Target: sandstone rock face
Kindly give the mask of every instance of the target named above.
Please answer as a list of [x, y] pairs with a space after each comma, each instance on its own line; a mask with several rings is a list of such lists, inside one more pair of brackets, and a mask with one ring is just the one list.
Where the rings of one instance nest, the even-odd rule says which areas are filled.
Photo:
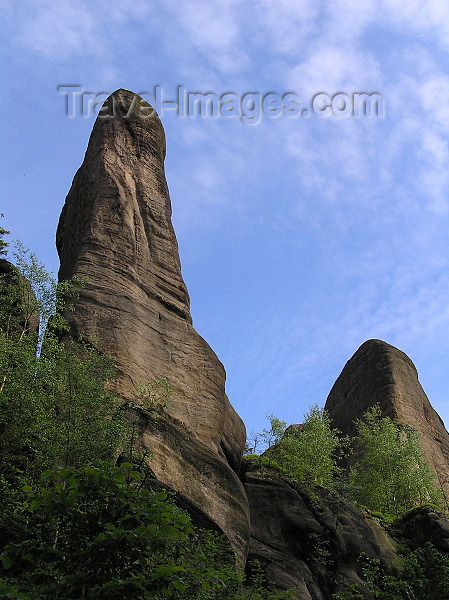
[[[248, 559], [257, 558], [266, 569], [268, 575], [282, 589], [299, 588], [297, 600], [327, 600], [347, 583], [355, 584], [364, 598], [372, 600], [373, 596], [362, 583], [360, 554], [379, 559], [388, 572], [396, 573], [399, 563], [395, 541], [377, 520], [362, 512], [329, 490], [315, 488], [312, 493], [300, 484], [284, 479], [275, 473], [260, 472], [252, 463], [245, 463], [241, 475], [249, 501], [251, 518], [251, 535]], [[411, 360], [401, 351], [382, 341], [371, 340], [362, 345], [348, 362], [331, 390], [325, 406], [335, 425], [346, 434], [356, 435], [354, 422], [369, 408], [379, 402], [384, 415], [409, 423], [419, 431], [427, 457], [449, 497], [449, 437], [441, 420], [431, 406], [418, 380], [417, 372]], [[404, 518], [399, 539], [415, 548], [429, 541], [442, 551], [449, 552], [449, 522], [445, 516], [429, 509], [417, 509]]]
[[365, 598], [372, 598], [361, 579], [360, 554], [365, 553], [368, 557], [380, 559], [385, 568], [394, 572], [397, 567], [396, 544], [376, 520], [366, 516], [349, 504], [323, 488], [316, 488], [313, 494], [300, 484], [289, 482], [277, 476], [258, 472], [250, 467], [242, 476], [249, 501], [251, 513], [251, 538], [248, 559], [258, 559], [270, 578], [282, 589], [296, 587], [300, 591], [294, 600], [327, 600], [337, 591], [348, 583], [356, 584]]
[[424, 546], [428, 541], [432, 544], [439, 550], [443, 552], [449, 553], [449, 521], [446, 515], [433, 510], [428, 507], [418, 507], [403, 517], [400, 523], [402, 530], [402, 535], [410, 544], [413, 549]]
[[417, 371], [413, 363], [406, 354], [385, 342], [378, 340], [369, 340], [363, 344], [346, 364], [331, 390], [326, 402], [325, 408], [329, 413], [334, 425], [344, 433], [351, 435], [355, 434], [354, 420], [361, 417], [366, 410], [376, 404], [380, 404], [383, 416], [387, 416], [409, 424], [418, 430], [427, 460], [432, 465], [445, 492], [449, 499], [449, 436], [440, 417], [432, 407], [418, 379]]
[[177, 243], [171, 221], [171, 205], [164, 171], [165, 137], [162, 125], [157, 115], [143, 99], [128, 91], [118, 90], [108, 99], [95, 123], [83, 163], [76, 174], [61, 215], [57, 232], [57, 246], [61, 263], [59, 275], [61, 281], [75, 275], [87, 278], [87, 282], [75, 304], [76, 311], [67, 315], [74, 337], [82, 335], [113, 358], [118, 369], [117, 390], [124, 399], [129, 399], [138, 382], [148, 383], [157, 378], [166, 377], [174, 391], [171, 409], [168, 414], [145, 424], [143, 431], [143, 443], [155, 454], [150, 465], [159, 480], [179, 491], [193, 506], [201, 509], [230, 539], [240, 560], [245, 559], [249, 534], [248, 509], [245, 493], [235, 472], [239, 467], [245, 441], [245, 427], [229, 402], [225, 392], [225, 372], [215, 353], [192, 327], [188, 293], [182, 277]]

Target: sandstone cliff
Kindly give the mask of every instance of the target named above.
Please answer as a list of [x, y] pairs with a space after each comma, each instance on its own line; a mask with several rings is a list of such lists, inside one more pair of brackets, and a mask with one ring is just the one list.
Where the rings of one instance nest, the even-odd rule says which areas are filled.
[[82, 335], [113, 358], [118, 369], [117, 389], [123, 399], [129, 399], [138, 383], [166, 377], [174, 391], [171, 410], [165, 415], [141, 422], [143, 442], [153, 453], [151, 468], [160, 481], [179, 491], [193, 507], [205, 513], [230, 539], [241, 563], [246, 556], [249, 533], [248, 505], [243, 487], [235, 472], [239, 467], [245, 441], [245, 427], [225, 395], [225, 371], [214, 352], [193, 328], [187, 290], [182, 277], [177, 243], [171, 221], [171, 205], [164, 170], [165, 134], [158, 116], [144, 100], [129, 91], [119, 90], [107, 99], [93, 129], [83, 163], [76, 174], [62, 211], [57, 232], [57, 247], [61, 263], [59, 275], [60, 281], [76, 274], [88, 280], [75, 304], [75, 311], [67, 314], [73, 337]]
[[[395, 541], [376, 519], [362, 512], [333, 492], [320, 488], [312, 491], [269, 470], [262, 470], [249, 460], [240, 468], [245, 439], [245, 427], [225, 396], [225, 370], [211, 348], [193, 329], [188, 294], [182, 276], [176, 239], [171, 222], [171, 206], [164, 172], [165, 136], [159, 119], [146, 102], [126, 90], [118, 90], [105, 102], [103, 116], [97, 117], [83, 163], [76, 175], [62, 211], [57, 233], [57, 246], [61, 261], [60, 280], [76, 275], [88, 280], [75, 304], [76, 311], [67, 313], [72, 337], [82, 336], [114, 358], [119, 373], [116, 386], [124, 401], [130, 399], [137, 384], [166, 376], [174, 390], [171, 410], [157, 414], [137, 409], [142, 442], [154, 455], [149, 464], [160, 483], [179, 492], [181, 505], [188, 509], [200, 525], [222, 530], [232, 543], [241, 565], [248, 558], [257, 558], [279, 588], [298, 587], [297, 600], [325, 600], [347, 583], [355, 583], [366, 598], [373, 599], [362, 583], [361, 553], [377, 559], [393, 573], [398, 561]], [[409, 422], [419, 430], [426, 452], [443, 485], [449, 483], [449, 436], [419, 384], [415, 367], [405, 354], [383, 342], [372, 340], [364, 344], [348, 362], [329, 394], [326, 406], [337, 428], [354, 435], [354, 420], [379, 401], [384, 414]], [[402, 539], [414, 546], [430, 540], [442, 550], [449, 551], [449, 525], [444, 516], [431, 510], [421, 509], [404, 519]]]
[[[361, 554], [378, 559], [387, 570], [394, 573], [398, 565], [397, 542], [408, 544], [412, 549], [429, 541], [442, 551], [449, 552], [449, 522], [446, 516], [429, 509], [417, 509], [403, 520], [401, 533], [396, 530], [396, 539], [376, 520], [333, 492], [319, 487], [312, 492], [300, 484], [260, 468], [254, 463], [246, 465], [241, 475], [249, 501], [251, 518], [251, 536], [248, 559], [257, 558], [266, 569], [268, 575], [284, 590], [294, 586], [300, 589], [297, 600], [326, 600], [346, 582], [356, 584], [365, 599], [373, 598], [362, 582]], [[426, 454], [447, 494], [449, 477], [449, 436], [440, 418], [432, 407], [419, 382], [416, 369], [411, 361], [403, 352], [384, 342], [377, 340], [366, 341], [348, 362], [332, 388], [325, 407], [329, 412], [335, 426], [352, 437], [356, 432], [354, 421], [363, 415], [367, 408], [379, 403], [384, 416], [389, 416], [411, 424], [419, 431]]]
[[380, 340], [368, 340], [360, 347], [346, 364], [331, 390], [327, 399], [325, 408], [329, 413], [334, 426], [346, 434], [355, 435], [354, 421], [362, 416], [367, 409], [378, 403], [381, 407], [383, 415], [408, 423], [418, 430], [427, 460], [432, 465], [448, 500], [449, 498], [449, 436], [441, 419], [431, 405], [418, 379], [418, 373], [413, 363], [408, 356], [396, 348]]

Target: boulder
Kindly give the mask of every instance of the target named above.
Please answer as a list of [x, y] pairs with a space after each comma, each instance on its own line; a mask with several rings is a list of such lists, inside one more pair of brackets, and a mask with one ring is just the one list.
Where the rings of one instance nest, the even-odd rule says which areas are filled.
[[410, 544], [413, 549], [424, 546], [428, 541], [432, 544], [439, 550], [443, 552], [449, 553], [449, 521], [448, 516], [430, 507], [418, 507], [406, 514], [401, 520], [398, 526], [402, 535]]
[[245, 441], [245, 426], [226, 397], [224, 368], [212, 349], [193, 328], [188, 293], [182, 277], [177, 242], [171, 221], [171, 205], [164, 171], [165, 135], [158, 115], [146, 101], [131, 92], [120, 89], [106, 100], [95, 122], [83, 163], [75, 176], [61, 215], [57, 231], [57, 247], [60, 258], [59, 280], [64, 280], [76, 275], [87, 279], [78, 299], [74, 301], [75, 311], [66, 314], [74, 338], [82, 336], [113, 358], [118, 371], [116, 390], [125, 401], [132, 399], [137, 385], [165, 377], [174, 391], [170, 409], [156, 418], [147, 417], [142, 430], [142, 442], [152, 451], [151, 467], [158, 480], [183, 494], [194, 510], [203, 511], [216, 526], [228, 536], [241, 563], [245, 560], [249, 535], [248, 505], [243, 487], [237, 476]]

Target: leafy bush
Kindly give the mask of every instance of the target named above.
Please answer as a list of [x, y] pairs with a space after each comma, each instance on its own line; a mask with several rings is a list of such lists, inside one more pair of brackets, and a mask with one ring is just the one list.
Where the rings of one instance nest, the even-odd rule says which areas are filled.
[[192, 600], [245, 600], [279, 600], [291, 597], [291, 593], [280, 593], [267, 583], [259, 566], [253, 568], [252, 580], [245, 584], [242, 575], [236, 571], [233, 554], [227, 541], [216, 533], [195, 530], [188, 515], [178, 508], [169, 494], [149, 488], [142, 472], [131, 463], [124, 463], [118, 467], [108, 463], [97, 463], [86, 467], [44, 471], [39, 486], [23, 486], [24, 503], [15, 512], [23, 527], [19, 536], [12, 520], [4, 530], [1, 556], [0, 580], [5, 594], [8, 589], [10, 597], [18, 600], [37, 597], [41, 600], [67, 600], [76, 598], [119, 600], [155, 600], [188, 598]]
[[150, 412], [156, 412], [156, 413], [170, 410], [173, 391], [166, 377], [153, 379], [153, 381], [148, 383], [140, 382], [137, 384], [133, 392], [133, 396], [137, 403], [141, 405]]
[[289, 475], [310, 485], [330, 486], [336, 475], [340, 473], [341, 469], [338, 465], [338, 459], [345, 451], [349, 444], [348, 438], [341, 438], [339, 431], [331, 428], [331, 421], [327, 411], [314, 405], [306, 415], [304, 423], [298, 427], [290, 427], [276, 448], [276, 459]]
[[[393, 575], [385, 571], [378, 559], [369, 558], [365, 555], [361, 555], [363, 581], [367, 589], [375, 599], [382, 600], [449, 600], [449, 555], [439, 552], [432, 544], [428, 543], [424, 546], [413, 551], [408, 551], [403, 558], [402, 567], [398, 575]], [[352, 600], [358, 598], [363, 598], [356, 585], [349, 583], [333, 595], [334, 600]]]
[[[67, 308], [70, 297], [76, 294], [81, 280], [57, 284], [34, 255], [17, 243], [16, 268], [6, 276], [0, 295], [0, 473], [8, 477], [17, 470], [36, 475], [46, 468], [59, 466], [82, 465], [93, 458], [110, 459], [116, 455], [125, 436], [126, 426], [118, 400], [110, 391], [108, 383], [114, 375], [113, 362], [90, 346], [80, 343], [61, 343], [54, 331], [60, 332], [66, 326], [61, 312]], [[41, 323], [40, 334], [29, 325], [33, 319]], [[51, 331], [42, 329], [51, 317], [52, 321]]]

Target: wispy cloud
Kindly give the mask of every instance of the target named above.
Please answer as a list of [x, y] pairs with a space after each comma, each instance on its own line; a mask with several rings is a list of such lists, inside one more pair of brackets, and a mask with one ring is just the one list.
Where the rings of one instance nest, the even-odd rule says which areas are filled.
[[[219, 322], [218, 311], [236, 321], [235, 342], [224, 361], [253, 408], [261, 397], [282, 404], [284, 395], [302, 391], [304, 404], [322, 400], [344, 360], [368, 337], [382, 337], [423, 357], [422, 347], [431, 355], [449, 343], [447, 231], [449, 224], [449, 78], [446, 71], [449, 46], [449, 4], [440, 0], [333, 0], [261, 0], [257, 2], [188, 0], [159, 2], [140, 0], [127, 3], [52, 0], [1, 2], [12, 55], [40, 70], [48, 85], [57, 86], [59, 77], [85, 77], [84, 85], [114, 88], [124, 85], [140, 91], [159, 82], [173, 91], [181, 83], [196, 91], [294, 91], [307, 103], [316, 92], [379, 92], [384, 96], [386, 113], [383, 119], [327, 118], [262, 119], [257, 127], [223, 119], [184, 119], [164, 114], [168, 143], [167, 169], [177, 224], [183, 243], [201, 255], [201, 231], [210, 230], [217, 238], [217, 246], [235, 236], [248, 255], [250, 242], [277, 266], [278, 278], [269, 279], [266, 264], [250, 265], [234, 294], [249, 295], [238, 307], [241, 316], [227, 314], [225, 305], [203, 306], [206, 321]], [[234, 273], [236, 258], [219, 265]]]

